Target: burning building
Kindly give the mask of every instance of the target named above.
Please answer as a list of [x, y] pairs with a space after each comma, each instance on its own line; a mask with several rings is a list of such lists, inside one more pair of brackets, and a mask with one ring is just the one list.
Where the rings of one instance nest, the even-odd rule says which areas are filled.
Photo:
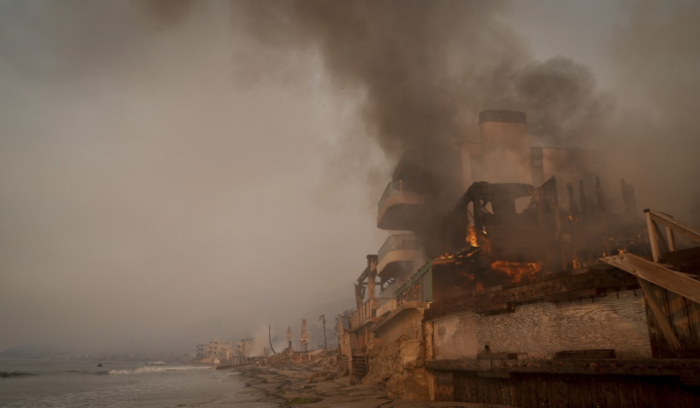
[[[646, 398], [674, 399], [689, 405], [700, 404], [697, 378], [700, 374], [700, 283], [696, 282], [700, 269], [699, 233], [665, 215], [647, 209], [644, 220], [637, 211], [633, 188], [622, 180], [623, 213], [614, 213], [595, 171], [601, 165], [593, 152], [530, 146], [525, 113], [508, 111], [484, 111], [480, 116], [481, 143], [467, 143], [439, 152], [407, 151], [379, 203], [377, 225], [381, 229], [406, 231], [389, 237], [377, 255], [368, 255], [368, 264], [356, 283], [357, 309], [343, 341], [353, 377], [383, 383], [392, 396], [426, 398], [522, 406], [590, 406], [592, 400], [602, 406], [631, 406]], [[683, 249], [676, 243], [680, 236], [687, 240]]]

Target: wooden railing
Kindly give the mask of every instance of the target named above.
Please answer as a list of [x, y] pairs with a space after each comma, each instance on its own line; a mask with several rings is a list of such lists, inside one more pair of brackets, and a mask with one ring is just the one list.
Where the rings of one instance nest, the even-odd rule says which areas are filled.
[[[674, 219], [670, 216], [647, 208], [645, 212], [650, 241], [651, 248], [654, 262], [660, 262], [664, 252], [671, 252], [676, 251], [675, 236], [674, 231], [699, 244], [700, 244], [700, 233], [681, 223]], [[658, 224], [660, 224], [665, 228], [666, 239], [664, 239]]]
[[[632, 254], [625, 253], [615, 256], [603, 257], [602, 261], [636, 276], [653, 315], [655, 323], [662, 333], [674, 354], [684, 347], [679, 340], [679, 335], [684, 335], [697, 323], [697, 319], [690, 319], [690, 309], [696, 309], [695, 305], [672, 308], [665, 299], [676, 299], [679, 295], [678, 304], [684, 304], [688, 301], [700, 303], [700, 282], [696, 281], [697, 276], [683, 273], [671, 269], [672, 265], [663, 264], [664, 258], [677, 251], [674, 232], [700, 244], [700, 233], [681, 223], [670, 216], [647, 208], [645, 211], [653, 262]], [[674, 330], [674, 326], [678, 326], [680, 321], [685, 330]], [[665, 227], [665, 235], [662, 231], [661, 227]], [[665, 296], [661, 290], [666, 290]]]
[[366, 301], [360, 308], [353, 313], [352, 318], [352, 328], [357, 327], [368, 319], [376, 317], [376, 310], [380, 305], [380, 299], [371, 299]]

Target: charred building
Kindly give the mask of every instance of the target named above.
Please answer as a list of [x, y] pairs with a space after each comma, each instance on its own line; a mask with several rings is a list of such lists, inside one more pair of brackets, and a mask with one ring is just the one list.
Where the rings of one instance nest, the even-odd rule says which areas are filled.
[[700, 403], [697, 378], [700, 374], [700, 248], [700, 234], [671, 217], [651, 210], [638, 211], [633, 187], [621, 181], [622, 211], [613, 211], [610, 198], [596, 174], [603, 164], [592, 151], [531, 146], [525, 113], [508, 111], [484, 111], [479, 118], [481, 141], [447, 148], [408, 150], [400, 162], [379, 204], [377, 224], [380, 229], [403, 231], [390, 236], [377, 255], [367, 255], [367, 266], [356, 282], [356, 311], [343, 339], [352, 375], [367, 382], [385, 384], [390, 395], [399, 398], [425, 398], [521, 406], [590, 406], [593, 400], [600, 406], [633, 406], [650, 394], [691, 405]]

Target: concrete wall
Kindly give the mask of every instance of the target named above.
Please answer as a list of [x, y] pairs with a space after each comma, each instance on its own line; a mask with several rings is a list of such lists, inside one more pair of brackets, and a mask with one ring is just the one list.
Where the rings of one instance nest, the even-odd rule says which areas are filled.
[[548, 303], [537, 303], [517, 307], [514, 313], [483, 317], [471, 312], [448, 317], [434, 321], [434, 359], [476, 358], [477, 353], [483, 353], [487, 344], [493, 353], [506, 352], [528, 353], [528, 358], [551, 358], [558, 350], [615, 349], [619, 358], [652, 358], [643, 297], [640, 292], [626, 291], [618, 294], [612, 293], [605, 297], [572, 302]]
[[414, 340], [422, 340], [422, 322], [423, 314], [422, 310], [416, 309], [410, 309], [394, 317], [377, 329], [374, 330], [375, 337], [380, 338], [383, 344], [387, 344], [395, 341], [402, 337]]

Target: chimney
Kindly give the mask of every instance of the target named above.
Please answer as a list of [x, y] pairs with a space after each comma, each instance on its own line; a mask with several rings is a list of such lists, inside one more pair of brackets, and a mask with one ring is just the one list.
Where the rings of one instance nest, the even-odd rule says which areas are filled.
[[480, 113], [479, 117], [482, 151], [482, 165], [483, 180], [491, 182], [516, 182], [533, 184], [533, 177], [531, 165], [530, 149], [526, 114], [523, 112], [503, 110], [488, 110]]

